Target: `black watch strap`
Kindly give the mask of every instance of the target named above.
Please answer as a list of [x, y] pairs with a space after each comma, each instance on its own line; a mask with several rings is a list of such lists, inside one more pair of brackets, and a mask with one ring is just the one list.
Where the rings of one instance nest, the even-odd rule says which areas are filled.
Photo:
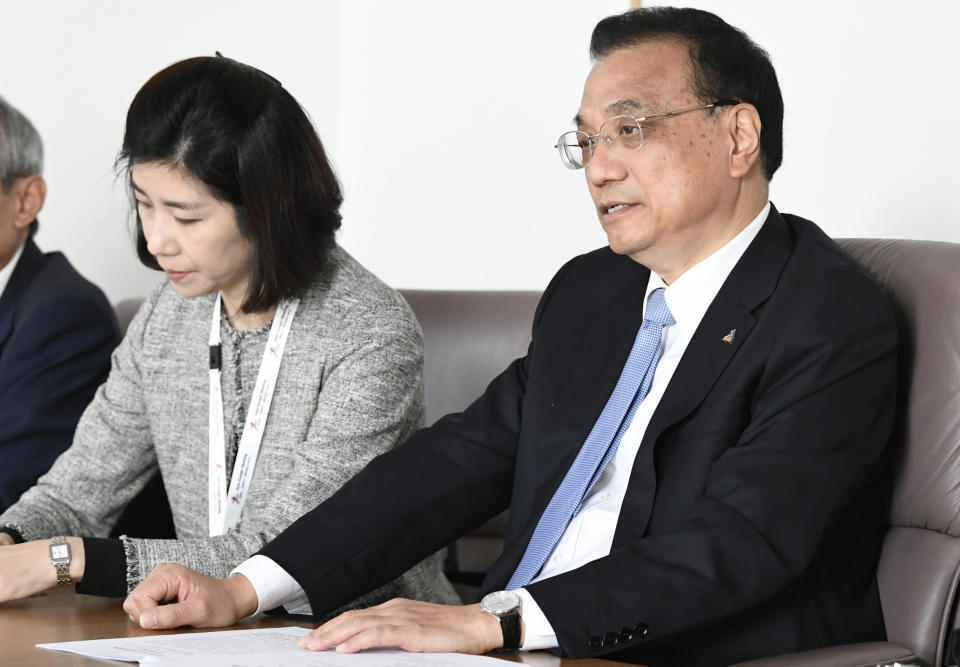
[[499, 617], [500, 625], [503, 637], [503, 645], [497, 652], [516, 652], [519, 650], [521, 641], [521, 619], [520, 614], [515, 612]]

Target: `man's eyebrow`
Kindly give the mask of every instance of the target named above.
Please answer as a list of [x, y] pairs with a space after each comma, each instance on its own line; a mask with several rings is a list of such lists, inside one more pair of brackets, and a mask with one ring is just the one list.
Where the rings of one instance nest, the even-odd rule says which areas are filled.
[[[176, 208], [184, 210], [195, 210], [203, 208], [205, 206], [203, 203], [193, 202], [182, 202], [165, 200], [162, 201], [163, 205], [172, 208]], [[131, 179], [131, 184], [135, 192], [149, 198], [149, 195]]]
[[607, 111], [613, 115], [638, 112], [642, 115], [646, 112], [647, 106], [633, 99], [622, 99], [613, 103], [607, 107]]
[[[606, 111], [610, 116], [622, 114], [637, 114], [644, 115], [649, 112], [647, 111], [649, 106], [632, 99], [622, 99], [614, 102], [607, 107]], [[580, 128], [583, 124], [583, 119], [579, 113], [574, 116], [572, 121], [575, 127]]]

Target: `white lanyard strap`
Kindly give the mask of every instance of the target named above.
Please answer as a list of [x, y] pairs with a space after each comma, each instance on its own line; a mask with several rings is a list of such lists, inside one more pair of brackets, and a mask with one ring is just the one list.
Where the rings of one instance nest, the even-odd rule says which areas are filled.
[[209, 344], [210, 348], [209, 447], [209, 534], [213, 536], [230, 533], [236, 529], [252, 477], [275, 388], [286, 341], [299, 303], [298, 299], [283, 301], [277, 307], [253, 391], [228, 488], [226, 482], [226, 446], [221, 378], [220, 337], [221, 299], [218, 293], [213, 312]]

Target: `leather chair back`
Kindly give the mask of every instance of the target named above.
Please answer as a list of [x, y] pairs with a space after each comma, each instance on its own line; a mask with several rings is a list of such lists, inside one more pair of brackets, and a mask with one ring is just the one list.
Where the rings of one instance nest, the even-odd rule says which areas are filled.
[[900, 335], [899, 413], [895, 433], [895, 478], [889, 529], [881, 554], [878, 577], [888, 640], [911, 649], [925, 664], [944, 665], [948, 636], [954, 626], [953, 616], [960, 576], [960, 244], [924, 241], [869, 239], [845, 239], [838, 241], [879, 280], [894, 307]]
[[489, 383], [515, 359], [525, 354], [530, 340], [533, 315], [540, 296], [540, 292], [524, 291], [465, 291], [399, 290], [414, 311], [424, 331], [425, 360], [426, 424], [431, 424], [446, 414], [461, 411], [481, 395]]
[[131, 298], [120, 301], [113, 306], [120, 330], [121, 336], [125, 335], [127, 328], [144, 300], [141, 298]]

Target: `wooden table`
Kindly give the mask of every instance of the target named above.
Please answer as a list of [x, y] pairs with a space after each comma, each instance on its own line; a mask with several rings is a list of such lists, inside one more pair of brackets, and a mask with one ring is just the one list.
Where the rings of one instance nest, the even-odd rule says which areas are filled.
[[[143, 636], [172, 633], [145, 630], [129, 621], [121, 606], [122, 600], [74, 594], [72, 588], [53, 590], [26, 600], [0, 604], [0, 664], [21, 667], [64, 667], [130, 663], [97, 660], [76, 655], [36, 648], [34, 644], [77, 640]], [[496, 656], [511, 661], [539, 667], [609, 667], [623, 663], [594, 659], [561, 659], [547, 652], [529, 652], [510, 656]], [[265, 628], [294, 625], [311, 628], [311, 624], [283, 618], [262, 617], [229, 629]], [[196, 629], [181, 629], [174, 632], [204, 632]]]

